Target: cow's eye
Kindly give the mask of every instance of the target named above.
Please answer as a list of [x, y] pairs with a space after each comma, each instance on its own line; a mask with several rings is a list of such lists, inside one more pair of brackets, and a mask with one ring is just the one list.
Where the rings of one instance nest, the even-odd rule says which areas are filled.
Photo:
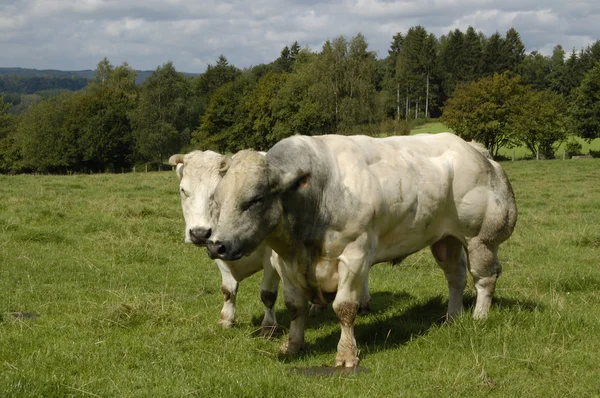
[[189, 195], [187, 191], [182, 187], [180, 187], [180, 191], [181, 195], [185, 196], [186, 197], [190, 196]]

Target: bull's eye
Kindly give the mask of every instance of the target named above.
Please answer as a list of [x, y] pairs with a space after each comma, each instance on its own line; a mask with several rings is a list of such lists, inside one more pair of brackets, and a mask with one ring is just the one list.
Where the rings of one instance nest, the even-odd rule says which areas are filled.
[[248, 210], [248, 209], [262, 205], [263, 201], [263, 197], [261, 195], [257, 195], [247, 202], [245, 209]]
[[188, 197], [189, 195], [187, 191], [182, 187], [180, 187], [180, 192], [182, 196]]

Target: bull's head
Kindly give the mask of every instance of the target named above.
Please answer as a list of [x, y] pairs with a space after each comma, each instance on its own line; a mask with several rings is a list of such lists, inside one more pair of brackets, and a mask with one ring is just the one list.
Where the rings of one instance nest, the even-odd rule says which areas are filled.
[[235, 157], [224, 164], [221, 170], [223, 177], [215, 191], [214, 202], [217, 221], [211, 237], [206, 244], [211, 258], [219, 258], [225, 260], [236, 260], [254, 251], [265, 238], [273, 232], [282, 221], [283, 217], [282, 195], [291, 189], [297, 188], [302, 179], [307, 177], [305, 173], [287, 173], [269, 164], [266, 157], [254, 151], [240, 151]]
[[186, 223], [185, 232], [185, 241], [204, 246], [212, 233], [213, 225], [212, 216], [210, 211], [212, 198], [218, 183], [221, 179], [220, 169], [226, 157], [211, 151], [194, 151], [186, 155], [177, 154], [170, 157], [169, 163], [176, 166], [176, 171], [180, 181], [180, 191], [183, 214]]

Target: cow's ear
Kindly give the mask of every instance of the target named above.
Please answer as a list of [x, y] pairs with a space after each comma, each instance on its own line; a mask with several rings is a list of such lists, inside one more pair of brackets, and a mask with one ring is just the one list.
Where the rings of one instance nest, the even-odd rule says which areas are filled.
[[183, 163], [178, 163], [176, 166], [176, 173], [180, 180], [183, 177], [184, 165]]
[[177, 154], [173, 155], [169, 158], [168, 163], [173, 166], [175, 166], [184, 162], [184, 154]]
[[182, 154], [175, 154], [170, 157], [168, 161], [170, 165], [176, 166], [176, 173], [180, 179], [182, 178], [183, 174], [183, 169], [184, 155]]
[[232, 162], [232, 158], [228, 156], [224, 155], [223, 155], [220, 162], [219, 171], [218, 169], [220, 176], [226, 175], [225, 174], [229, 168]]
[[[296, 173], [284, 172], [280, 170], [276, 173], [276, 177], [272, 179], [273, 183], [272, 186], [274, 193], [281, 193], [289, 191], [295, 191], [308, 185], [310, 178], [310, 173], [299, 170]], [[273, 170], [270, 172], [273, 173]]]

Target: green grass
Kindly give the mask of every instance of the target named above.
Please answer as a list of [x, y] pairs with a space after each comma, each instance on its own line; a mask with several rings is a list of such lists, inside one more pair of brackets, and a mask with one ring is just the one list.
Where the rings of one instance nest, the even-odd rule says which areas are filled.
[[[501, 148], [499, 152], [500, 155], [508, 159], [512, 159], [513, 151], [515, 155], [515, 160], [530, 159], [535, 158], [535, 155], [532, 155], [531, 151], [524, 146], [520, 146], [513, 148]], [[428, 133], [436, 134], [443, 132], [452, 132], [454, 131], [441, 123], [437, 122], [430, 122], [411, 130], [411, 135], [415, 134]], [[575, 136], [576, 140], [581, 143], [582, 147], [581, 153], [588, 155], [590, 149], [598, 151], [600, 148], [600, 138], [592, 141], [591, 143]], [[555, 154], [556, 158], [562, 158], [564, 149], [567, 143], [563, 143], [558, 148]]]
[[[451, 326], [440, 324], [448, 298], [444, 278], [427, 251], [419, 252], [395, 267], [384, 264], [373, 267], [370, 277], [373, 313], [357, 318], [356, 334], [365, 373], [319, 377], [292, 374], [292, 369], [333, 364], [340, 329], [330, 309], [308, 319], [306, 352], [295, 358], [281, 359], [277, 353], [286, 334], [271, 340], [256, 337], [262, 315], [259, 293], [260, 274], [242, 283], [238, 303], [239, 326], [223, 331], [216, 323], [222, 302], [219, 271], [201, 249], [183, 243], [183, 224], [174, 172], [78, 176], [0, 176], [0, 395], [8, 397], [134, 397], [230, 396], [321, 397], [512, 396], [599, 396], [598, 359], [600, 352], [600, 210], [599, 161], [558, 161], [504, 163], [517, 197], [519, 218], [514, 236], [499, 250], [504, 269], [488, 321], [476, 322], [471, 319], [471, 308]], [[280, 297], [276, 308], [281, 326], [289, 327], [289, 319]], [[470, 279], [465, 304], [472, 306], [474, 294]], [[16, 319], [15, 312], [40, 314], [37, 318]]]

